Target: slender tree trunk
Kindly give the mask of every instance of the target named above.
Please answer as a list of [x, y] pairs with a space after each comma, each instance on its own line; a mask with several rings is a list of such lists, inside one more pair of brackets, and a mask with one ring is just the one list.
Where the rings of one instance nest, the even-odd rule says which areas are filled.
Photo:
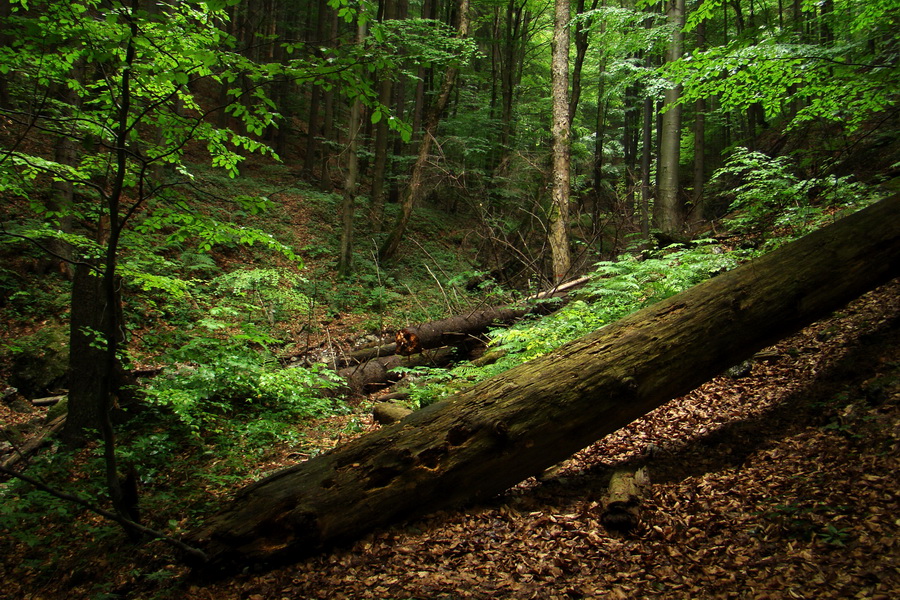
[[[57, 163], [71, 167], [77, 167], [79, 146], [76, 140], [75, 118], [81, 109], [82, 101], [77, 91], [71, 87], [60, 91], [62, 103], [67, 117], [72, 118], [72, 125], [67, 134], [59, 137], [54, 150], [54, 159]], [[52, 226], [64, 233], [70, 233], [74, 230], [72, 212], [75, 204], [74, 185], [70, 179], [62, 178], [52, 183], [52, 197], [48, 206], [50, 211], [62, 216]], [[72, 263], [74, 256], [72, 245], [63, 240], [51, 240], [47, 247], [54, 256], [47, 258], [57, 271], [71, 281], [73, 277]], [[84, 84], [84, 65], [81, 60], [72, 66], [72, 79]]]
[[[318, 85], [313, 85], [311, 93], [305, 154], [304, 159], [304, 170], [307, 175], [311, 176], [315, 165], [318, 148], [318, 138], [320, 134], [320, 114], [322, 95], [322, 88]], [[326, 0], [319, 0], [314, 38], [315, 44], [322, 44], [325, 38], [326, 16], [329, 8]]]
[[549, 233], [549, 240], [552, 256], [552, 281], [558, 283], [568, 275], [571, 267], [571, 257], [569, 245], [569, 227], [568, 223], [570, 186], [570, 119], [568, 97], [568, 79], [569, 31], [570, 9], [569, 0], [555, 0], [555, 12], [551, 68], [551, 84], [553, 121], [551, 127], [553, 160]]
[[[339, 256], [338, 269], [339, 275], [348, 276], [352, 270], [352, 252], [354, 232], [354, 218], [359, 166], [359, 139], [361, 130], [362, 100], [358, 98], [353, 103], [350, 113], [348, 158], [341, 213], [342, 217], [342, 231]], [[360, 17], [357, 28], [356, 43], [360, 46], [364, 45], [366, 34], [366, 21]]]
[[[658, 167], [660, 179], [659, 188], [654, 208], [654, 221], [663, 234], [670, 236], [679, 236], [682, 232], [684, 219], [682, 202], [680, 196], [679, 173], [681, 125], [681, 107], [677, 102], [680, 96], [680, 87], [665, 90], [665, 111], [663, 115], [663, 123], [661, 133], [659, 163]], [[670, 0], [667, 12], [667, 20], [675, 29], [667, 55], [667, 62], [673, 62], [681, 57], [683, 44], [683, 32], [685, 0]]]
[[[448, 104], [459, 73], [458, 67], [449, 67], [445, 75], [441, 90], [425, 121], [425, 125], [416, 161], [413, 166], [408, 183], [401, 200], [400, 213], [388, 237], [380, 248], [379, 257], [383, 260], [390, 260], [396, 255], [415, 205], [420, 201], [424, 191], [423, 184], [425, 171], [428, 159], [440, 119]], [[469, 22], [469, 0], [459, 0], [459, 23], [457, 37], [462, 39], [468, 36]]]
[[[606, 91], [605, 87], [606, 79], [606, 57], [604, 53], [599, 59], [598, 68], [597, 111], [595, 125], [595, 141], [593, 161], [593, 185], [595, 221], [599, 221], [601, 212], [611, 212], [612, 204], [606, 193], [602, 191], [603, 177], [604, 153], [603, 147], [606, 131], [606, 112], [607, 102], [605, 97]], [[601, 22], [600, 31], [601, 38], [605, 33], [606, 29], [605, 22]]]
[[[413, 127], [413, 139], [420, 139], [425, 118], [426, 106], [426, 93], [428, 85], [431, 80], [432, 69], [424, 66], [420, 66], [417, 73], [417, 81], [415, 91], [412, 123]], [[435, 6], [437, 0], [423, 0], [421, 11], [422, 18], [427, 19], [435, 19], [437, 12]]]
[[[383, 118], [376, 125], [375, 130], [374, 153], [374, 161], [370, 194], [370, 205], [369, 214], [373, 232], [378, 233], [381, 229], [381, 223], [383, 219], [385, 202], [384, 191], [388, 160], [389, 131], [387, 119]], [[390, 107], [394, 86], [392, 75], [386, 72], [382, 72], [378, 83], [379, 95], [378, 102], [385, 107]], [[385, 21], [394, 19], [395, 12], [393, 0], [384, 0], [382, 18]]]
[[[10, 0], [0, 0], [0, 47], [8, 47], [11, 41], [10, 36], [5, 32], [7, 20], [11, 14], [11, 7]], [[7, 75], [0, 78], [0, 107], [6, 107], [10, 105], [9, 88], [8, 90]]]
[[649, 236], [650, 229], [649, 205], [651, 194], [651, 171], [653, 143], [652, 144], [653, 100], [648, 96], [644, 98], [642, 124], [642, 149], [641, 172], [641, 207], [640, 216], [641, 232], [645, 237]]
[[[698, 99], [695, 103], [695, 109], [693, 133], [694, 143], [693, 189], [690, 212], [690, 218], [693, 223], [699, 223], [704, 219], [703, 203], [705, 176], [705, 159], [706, 147], [705, 140], [706, 130], [705, 123], [706, 99]], [[698, 52], [706, 49], [706, 25], [704, 20], [696, 26]], [[698, 9], [702, 6], [703, 0], [699, 0]]]
[[625, 94], [625, 105], [623, 129], [624, 178], [624, 182], [626, 194], [625, 199], [625, 216], [630, 217], [633, 213], [635, 205], [635, 193], [638, 186], [639, 176], [637, 167], [638, 161], [638, 142], [640, 138], [640, 110], [639, 89], [638, 84], [633, 84], [626, 87]]
[[[323, 113], [322, 135], [323, 139], [327, 141], [334, 139], [334, 126], [336, 107], [336, 96], [334, 87], [330, 87], [323, 93], [324, 115]], [[320, 187], [326, 191], [333, 189], [330, 169], [330, 165], [331, 157], [327, 147], [323, 147], [321, 153], [321, 162]], [[333, 10], [329, 12], [330, 22], [330, 40], [337, 40], [339, 28], [339, 20], [337, 12]]]
[[[107, 191], [103, 195], [104, 213], [98, 224], [98, 243], [104, 250], [103, 262], [90, 269], [78, 264], [73, 285], [70, 323], [70, 372], [74, 379], [70, 384], [68, 407], [69, 413], [63, 435], [70, 443], [78, 444], [84, 441], [86, 428], [98, 428], [102, 434], [107, 486], [115, 510], [121, 517], [136, 520], [136, 498], [129, 498], [124, 494], [117, 463], [114, 432], [110, 415], [120, 385], [120, 368], [119, 347], [124, 336], [117, 270], [118, 247], [125, 218], [120, 214], [130, 160], [133, 156], [128, 147], [131, 130], [132, 92], [131, 69], [137, 57], [136, 39], [139, 32], [137, 16], [140, 0], [132, 0], [130, 11], [122, 15], [129, 26], [130, 31], [118, 88], [118, 104], [114, 130], [115, 136], [111, 159], [113, 167]], [[126, 528], [130, 536], [137, 536], [136, 531]]]
[[[571, 96], [569, 100], [569, 123], [574, 123], [578, 105], [580, 100], [581, 90], [583, 64], [586, 57], [590, 41], [590, 33], [593, 19], [589, 18], [579, 24], [575, 30], [575, 39], [574, 43], [576, 51], [575, 60], [572, 70], [572, 75]], [[576, 15], [582, 15], [585, 11], [585, 0], [576, 0], [577, 4], [576, 9]], [[599, 0], [593, 0], [591, 11], [595, 10]]]

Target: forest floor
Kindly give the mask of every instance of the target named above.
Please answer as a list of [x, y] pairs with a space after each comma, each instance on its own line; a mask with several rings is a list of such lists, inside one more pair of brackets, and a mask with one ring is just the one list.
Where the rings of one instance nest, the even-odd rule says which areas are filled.
[[[900, 281], [894, 281], [772, 347], [776, 355], [756, 364], [743, 378], [719, 377], [591, 446], [540, 479], [526, 481], [492, 502], [457, 512], [447, 512], [373, 534], [352, 546], [262, 574], [245, 574], [210, 584], [186, 582], [180, 596], [198, 600], [308, 598], [448, 599], [453, 598], [771, 598], [900, 598], [900, 310]], [[645, 467], [651, 479], [641, 506], [641, 526], [631, 535], [609, 534], [600, 524], [601, 499], [613, 469]]]
[[[352, 545], [266, 572], [249, 572], [211, 582], [198, 580], [173, 562], [165, 567], [172, 576], [154, 579], [143, 566], [168, 560], [158, 545], [134, 552], [132, 568], [104, 572], [108, 557], [98, 556], [90, 575], [61, 574], [55, 582], [37, 584], [24, 579], [0, 582], [0, 598], [95, 598], [96, 577], [117, 581], [103, 598], [181, 598], [192, 600], [537, 598], [542, 599], [623, 598], [886, 599], [900, 597], [900, 285], [897, 279], [779, 343], [743, 377], [722, 376], [669, 403], [588, 448], [538, 478], [531, 478], [491, 501], [459, 511], [439, 513], [372, 534]], [[613, 470], [644, 467], [651, 478], [643, 493], [638, 530], [626, 535], [607, 532], [599, 522], [606, 485]], [[66, 540], [73, 553], [79, 553], [78, 540]]]

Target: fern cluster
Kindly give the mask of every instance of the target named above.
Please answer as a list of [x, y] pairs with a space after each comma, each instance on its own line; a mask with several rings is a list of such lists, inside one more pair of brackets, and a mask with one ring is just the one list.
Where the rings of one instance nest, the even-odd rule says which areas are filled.
[[[219, 429], [227, 418], [239, 413], [272, 422], [287, 422], [299, 419], [322, 416], [343, 410], [342, 404], [324, 396], [322, 391], [339, 387], [340, 379], [323, 365], [283, 369], [275, 356], [263, 349], [255, 349], [237, 340], [220, 340], [209, 337], [199, 337], [170, 353], [169, 360], [181, 366], [166, 372], [152, 381], [145, 391], [150, 404], [168, 409], [195, 435]], [[238, 421], [251, 422], [255, 419], [237, 419], [233, 425]]]
[[466, 386], [543, 355], [646, 306], [678, 293], [718, 273], [736, 267], [745, 255], [737, 251], [727, 252], [712, 240], [701, 240], [688, 247], [673, 245], [647, 256], [623, 255], [616, 261], [603, 261], [596, 264], [589, 283], [565, 306], [552, 314], [539, 319], [528, 319], [506, 329], [491, 331], [489, 349], [500, 358], [490, 364], [479, 366], [468, 363], [449, 369], [429, 369], [418, 385], [413, 387], [412, 397], [421, 406], [429, 404]]

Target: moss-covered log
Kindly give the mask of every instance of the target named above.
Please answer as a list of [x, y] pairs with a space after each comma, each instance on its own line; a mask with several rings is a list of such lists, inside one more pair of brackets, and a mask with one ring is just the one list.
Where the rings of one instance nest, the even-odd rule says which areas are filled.
[[683, 394], [768, 345], [843, 306], [849, 300], [900, 274], [900, 195], [881, 202], [769, 254], [610, 325], [568, 345], [413, 414], [399, 422], [248, 486], [188, 539], [208, 552], [213, 567], [288, 559], [356, 538], [371, 529], [416, 515], [494, 495], [552, 465], [660, 405]]

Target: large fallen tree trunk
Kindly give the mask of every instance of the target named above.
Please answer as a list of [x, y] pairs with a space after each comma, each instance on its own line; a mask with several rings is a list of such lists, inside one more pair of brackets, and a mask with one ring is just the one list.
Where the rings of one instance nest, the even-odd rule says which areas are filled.
[[188, 538], [207, 552], [213, 567], [289, 559], [355, 538], [375, 527], [496, 494], [552, 465], [660, 405], [683, 394], [768, 345], [844, 305], [848, 301], [900, 273], [900, 195], [870, 207], [780, 249], [603, 328], [548, 355], [515, 368], [448, 399], [414, 413], [399, 422], [250, 485]]

